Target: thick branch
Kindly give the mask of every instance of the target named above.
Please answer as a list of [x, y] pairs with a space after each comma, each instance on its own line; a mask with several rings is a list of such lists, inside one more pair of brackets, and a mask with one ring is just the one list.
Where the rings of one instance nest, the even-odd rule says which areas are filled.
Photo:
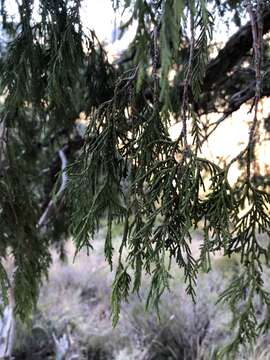
[[[256, 82], [252, 81], [247, 87], [236, 93], [230, 98], [226, 112], [231, 112], [231, 113], [239, 109], [242, 104], [253, 98], [254, 98], [255, 94]], [[270, 96], [270, 88], [269, 84], [265, 81], [264, 80], [262, 89], [260, 95], [261, 98], [266, 96]]]
[[[229, 116], [240, 108], [242, 104], [244, 104], [255, 96], [256, 81], [254, 81], [251, 83], [245, 88], [232, 96], [229, 101], [228, 108], [224, 111], [223, 115], [219, 120], [214, 123], [210, 124], [210, 127], [212, 127], [211, 131], [208, 132], [205, 138], [206, 141], [210, 136], [222, 122], [224, 122]], [[270, 86], [266, 86], [265, 86], [262, 91], [261, 89], [260, 98], [262, 98], [266, 96], [270, 96]]]
[[[252, 31], [251, 24], [249, 21], [245, 26], [241, 27], [228, 41], [224, 47], [220, 50], [218, 56], [209, 63], [207, 67], [204, 83], [203, 87], [205, 91], [209, 91], [214, 84], [221, 83], [225, 76], [247, 53], [252, 47]], [[270, 29], [270, 8], [269, 8], [263, 12], [263, 34], [267, 33]]]
[[67, 158], [68, 156], [77, 151], [84, 145], [84, 139], [77, 135], [74, 139], [68, 141], [61, 149], [56, 155], [53, 161], [49, 171], [51, 187], [47, 198], [42, 207], [43, 211], [38, 223], [39, 227], [40, 226], [44, 225], [45, 221], [46, 221], [53, 204], [53, 200], [52, 200], [50, 195], [52, 189], [55, 184], [55, 177], [58, 172], [62, 169], [62, 178], [61, 185], [57, 193], [56, 198], [62, 193], [65, 188], [67, 181], [67, 176], [64, 170], [65, 170]]
[[[67, 180], [66, 170], [67, 162], [66, 156], [62, 148], [58, 151], [58, 155], [61, 160], [61, 173], [62, 171], [61, 178], [61, 185], [55, 197], [55, 199], [59, 198], [59, 197], [62, 193], [64, 190], [66, 186]], [[55, 200], [51, 199], [45, 210], [40, 218], [38, 222], [38, 225], [39, 227], [45, 224], [48, 214], [54, 203], [54, 201]]]

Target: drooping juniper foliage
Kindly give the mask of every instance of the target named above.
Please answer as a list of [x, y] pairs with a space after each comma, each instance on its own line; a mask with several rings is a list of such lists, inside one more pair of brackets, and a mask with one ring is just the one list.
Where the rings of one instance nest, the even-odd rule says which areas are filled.
[[[258, 104], [262, 97], [269, 96], [269, 51], [267, 33], [270, 29], [270, 6], [268, 1], [171, 0], [149, 1], [113, 1], [114, 8], [123, 8], [130, 13], [130, 20], [121, 28], [127, 32], [131, 23], [137, 22], [136, 35], [129, 47], [115, 64], [109, 64], [105, 51], [94, 32], [85, 33], [80, 20], [80, 0], [25, 0], [17, 1], [18, 16], [13, 19], [9, 15], [7, 1], [1, 0], [2, 23], [1, 66], [0, 82], [1, 86], [0, 221], [0, 254], [3, 259], [12, 252], [15, 269], [11, 286], [2, 264], [0, 270], [2, 297], [5, 305], [9, 286], [13, 288], [17, 314], [25, 321], [36, 304], [40, 284], [50, 265], [49, 247], [53, 242], [61, 251], [64, 239], [72, 234], [78, 251], [84, 247], [90, 248], [101, 221], [106, 220], [107, 232], [104, 247], [105, 256], [112, 267], [114, 250], [112, 227], [114, 223], [123, 223], [123, 235], [111, 298], [112, 322], [116, 324], [119, 317], [121, 301], [127, 298], [130, 292], [139, 292], [142, 274], [149, 273], [152, 280], [146, 305], [158, 307], [163, 291], [170, 286], [170, 267], [173, 260], [184, 270], [187, 292], [195, 299], [197, 273], [211, 270], [211, 253], [220, 249], [226, 257], [236, 253], [241, 255], [242, 272], [219, 298], [231, 305], [236, 336], [226, 350], [235, 351], [240, 343], [253, 341], [259, 332], [267, 331], [270, 323], [267, 315], [259, 321], [255, 313], [253, 299], [259, 295], [268, 315], [270, 310], [270, 295], [264, 288], [262, 274], [269, 261], [270, 201], [268, 176], [261, 177], [254, 171], [259, 135]], [[217, 127], [242, 105], [252, 101], [253, 121], [250, 126], [249, 139], [240, 154], [221, 165], [205, 157], [201, 148]], [[209, 60], [215, 23], [225, 14], [238, 29], [213, 60]], [[190, 248], [191, 232], [198, 227], [203, 228], [204, 238], [199, 259], [194, 258]], [[90, 122], [83, 138], [75, 131], [75, 121], [83, 111]], [[61, 162], [60, 149], [68, 161], [69, 166], [62, 169], [69, 179], [63, 193], [58, 191], [61, 186]], [[237, 183], [233, 187], [228, 180], [228, 171], [237, 162], [241, 170]], [[174, 141], [169, 134], [169, 127], [176, 121], [181, 122], [182, 130]], [[204, 115], [222, 110], [221, 119], [209, 126]]]

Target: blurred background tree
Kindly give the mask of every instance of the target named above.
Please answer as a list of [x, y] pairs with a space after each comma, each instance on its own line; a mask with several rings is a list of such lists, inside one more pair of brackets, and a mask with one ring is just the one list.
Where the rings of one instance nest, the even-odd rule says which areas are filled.
[[[261, 171], [260, 148], [269, 137], [269, 117], [260, 111], [269, 94], [269, 50], [270, 6], [268, 1], [171, 0], [149, 1], [111, 1], [115, 11], [124, 11], [130, 18], [119, 29], [121, 37], [134, 23], [136, 28], [134, 38], [127, 49], [112, 62], [108, 60], [106, 51], [93, 30], [85, 31], [80, 19], [81, 0], [26, 0], [16, 1], [17, 15], [14, 19], [8, 10], [11, 3], [1, 0], [2, 25], [1, 34], [1, 117], [0, 190], [1, 258], [11, 253], [15, 262], [12, 284], [16, 313], [26, 321], [37, 301], [39, 287], [51, 264], [50, 245], [56, 246], [64, 257], [64, 242], [69, 236], [73, 237], [78, 251], [84, 247], [91, 249], [91, 241], [100, 226], [106, 224], [107, 232], [104, 248], [105, 257], [112, 266], [114, 250], [111, 225], [123, 222], [123, 234], [111, 297], [112, 322], [117, 324], [121, 301], [132, 292], [139, 292], [142, 274], [149, 273], [152, 280], [146, 307], [158, 306], [161, 295], [170, 285], [170, 264], [175, 261], [184, 271], [188, 294], [195, 298], [197, 272], [211, 270], [211, 254], [218, 250], [228, 257], [235, 253], [240, 254], [243, 269], [219, 299], [230, 303], [233, 313], [233, 324], [237, 330], [235, 339], [226, 350], [236, 350], [240, 343], [254, 340], [259, 332], [267, 331], [269, 326], [270, 296], [263, 286], [262, 273], [269, 260], [269, 163]], [[249, 129], [245, 135], [239, 133], [239, 142], [245, 140], [241, 150], [225, 159], [209, 156], [204, 147], [215, 135], [221, 125], [242, 107], [252, 114], [252, 120], [233, 118], [237, 122], [245, 122]], [[194, 257], [190, 248], [191, 232], [198, 227], [203, 229], [204, 237], [199, 258]], [[0, 275], [3, 303], [7, 304], [10, 281], [2, 264]], [[258, 322], [252, 302], [258, 295], [266, 309], [264, 320]], [[237, 165], [237, 175], [234, 181], [229, 180], [231, 169]], [[217, 37], [227, 29], [233, 36]], [[177, 130], [171, 131], [178, 124]]]

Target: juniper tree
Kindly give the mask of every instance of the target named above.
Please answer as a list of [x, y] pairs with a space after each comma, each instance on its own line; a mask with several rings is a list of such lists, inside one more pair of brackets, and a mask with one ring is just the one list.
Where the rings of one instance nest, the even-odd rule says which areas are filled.
[[[267, 331], [269, 326], [270, 296], [262, 284], [263, 267], [268, 266], [270, 219], [269, 174], [260, 175], [256, 169], [257, 149], [269, 130], [268, 119], [264, 119], [265, 133], [259, 131], [258, 107], [261, 99], [269, 95], [269, 47], [267, 34], [270, 29], [270, 9], [268, 1], [171, 0], [149, 1], [111, 1], [116, 11], [120, 7], [130, 14], [129, 20], [121, 25], [121, 32], [127, 31], [133, 22], [137, 27], [135, 37], [128, 48], [114, 64], [109, 62], [105, 51], [94, 31], [85, 32], [80, 19], [81, 0], [36, 1], [26, 0], [17, 1], [18, 17], [14, 19], [10, 16], [7, 1], [1, 1], [3, 43], [1, 47], [1, 148], [0, 189], [1, 259], [11, 252], [15, 267], [12, 285], [17, 315], [26, 320], [36, 304], [40, 285], [51, 263], [50, 246], [54, 243], [62, 252], [65, 239], [72, 235], [78, 251], [90, 248], [101, 221], [106, 223], [104, 255], [113, 268], [114, 243], [112, 233], [113, 223], [123, 223], [123, 231], [111, 296], [112, 323], [117, 324], [121, 302], [132, 292], [139, 292], [143, 273], [150, 274], [151, 282], [146, 306], [158, 306], [162, 294], [170, 285], [170, 268], [173, 261], [184, 271], [187, 293], [195, 299], [198, 272], [211, 270], [211, 254], [219, 249], [225, 257], [240, 253], [241, 271], [219, 300], [228, 302], [232, 309], [235, 338], [225, 351], [235, 351], [240, 343], [253, 341], [260, 332]], [[240, 153], [224, 162], [213, 161], [202, 150], [203, 145], [215, 134], [216, 129], [245, 103], [250, 104], [254, 115], [247, 141]], [[208, 58], [212, 53], [215, 24], [224, 14], [237, 29], [213, 59]], [[198, 227], [203, 228], [204, 238], [198, 259], [194, 257], [190, 248], [191, 232]], [[1, 263], [0, 279], [3, 304], [7, 303], [7, 292], [11, 285], [5, 269]], [[81, 136], [76, 130], [75, 122], [81, 112], [90, 120], [85, 135]], [[256, 296], [260, 297], [266, 316], [258, 320], [253, 303]], [[228, 178], [229, 170], [236, 164], [239, 168], [238, 180], [232, 185]], [[177, 121], [182, 126], [176, 139], [172, 139], [168, 130]], [[219, 120], [209, 123], [207, 114], [221, 112]]]

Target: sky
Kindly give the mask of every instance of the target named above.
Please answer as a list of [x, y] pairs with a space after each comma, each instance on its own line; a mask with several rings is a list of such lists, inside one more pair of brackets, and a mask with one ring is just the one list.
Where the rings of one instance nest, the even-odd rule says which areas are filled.
[[[82, 22], [85, 28], [94, 29], [100, 41], [110, 44], [111, 52], [118, 53], [126, 49], [133, 38], [136, 30], [136, 24], [134, 23], [125, 34], [121, 40], [113, 39], [115, 31], [122, 21], [127, 21], [129, 15], [127, 11], [122, 14], [122, 10], [114, 11], [112, 4], [112, 0], [84, 0], [82, 3], [81, 16]], [[230, 27], [228, 28], [224, 25], [224, 21], [228, 20], [228, 18], [218, 19], [215, 15], [215, 9], [210, 9], [211, 13], [214, 14], [215, 20], [219, 23], [216, 23], [216, 28], [214, 32], [215, 36], [215, 40], [221, 43], [225, 43], [229, 36], [231, 36], [236, 30], [235, 25], [230, 22]], [[6, 0], [6, 5], [8, 12], [16, 17], [18, 13], [16, 0]], [[36, 5], [39, 2], [36, 0]], [[38, 9], [37, 5], [36, 9]]]
[[[112, 0], [83, 0], [81, 15], [82, 21], [85, 26], [95, 30], [99, 39], [103, 41], [112, 42], [112, 37], [115, 27], [119, 26], [121, 20], [126, 21], [129, 15], [127, 12], [123, 14], [119, 11], [115, 13], [112, 6]], [[215, 6], [213, 9], [209, 9], [215, 18], [216, 26], [214, 33], [216, 41], [223, 43], [237, 30], [236, 26], [231, 22], [228, 28], [224, 23], [224, 21], [228, 21], [229, 17], [224, 15], [222, 19], [218, 18], [215, 14]], [[122, 40], [115, 41], [115, 48], [120, 51], [126, 48], [132, 39], [134, 35], [136, 24], [133, 24]], [[244, 23], [248, 19], [243, 19]]]
[[[112, 62], [128, 47], [135, 35], [136, 31], [136, 22], [134, 22], [120, 39], [116, 39], [118, 34], [117, 30], [122, 22], [125, 22], [129, 19], [130, 15], [127, 10], [123, 13], [122, 9], [115, 12], [112, 5], [112, 0], [82, 0], [81, 19], [87, 34], [87, 29], [95, 30], [97, 36], [100, 41], [106, 44], [105, 48], [108, 54], [109, 61]], [[211, 4], [209, 10], [214, 17], [215, 27], [213, 32], [214, 36], [213, 42], [217, 44], [224, 45], [230, 37], [237, 29], [233, 22], [230, 19], [231, 15], [227, 14], [221, 19], [217, 14], [217, 9]], [[13, 14], [14, 18], [18, 17], [18, 7], [17, 3], [22, 0], [6, 0], [6, 7], [9, 14]], [[38, 0], [34, 0], [34, 7], [38, 18]], [[217, 55], [217, 48], [213, 48], [213, 51], [210, 57], [212, 58]], [[249, 20], [244, 16], [243, 23]], [[229, 23], [229, 27], [225, 25], [225, 21]]]
[[117, 29], [121, 23], [127, 21], [129, 17], [129, 13], [127, 11], [123, 14], [119, 9], [116, 13], [112, 6], [112, 0], [84, 0], [82, 4], [81, 17], [82, 22], [85, 28], [94, 29], [98, 38], [102, 41], [106, 42], [110, 48], [109, 50], [114, 53], [118, 53], [122, 51], [127, 48], [129, 44], [132, 40], [135, 34], [136, 24], [131, 25], [129, 31], [125, 33], [121, 40], [117, 39]]
[[[95, 29], [100, 38], [110, 40], [112, 32], [114, 25], [115, 14], [112, 5], [112, 0], [84, 0], [82, 3], [82, 13], [81, 11], [82, 20], [85, 26], [90, 28]], [[8, 13], [16, 17], [16, 14], [18, 14], [18, 6], [16, 0], [6, 0], [6, 8]], [[35, 1], [36, 9], [38, 8], [38, 1]]]
[[81, 17], [82, 21], [85, 26], [89, 28], [94, 29], [98, 37], [102, 40], [107, 40], [108, 42], [112, 40], [112, 33], [114, 29], [115, 25], [115, 20], [119, 21], [119, 14], [115, 13], [113, 9], [111, 0], [85, 0], [82, 4]]
[[[107, 43], [110, 52], [117, 54], [126, 49], [133, 38], [135, 34], [136, 23], [132, 25], [129, 30], [120, 40], [116, 38], [116, 31], [122, 21], [127, 21], [129, 15], [127, 11], [123, 14], [119, 11], [115, 12], [112, 5], [112, 0], [82, 0], [81, 19], [85, 30], [89, 29], [93, 30], [94, 29], [100, 41]], [[18, 17], [18, 6], [15, 0], [6, 0], [6, 8], [9, 14], [15, 19]], [[35, 1], [36, 5], [35, 9], [38, 18], [38, 1]]]

